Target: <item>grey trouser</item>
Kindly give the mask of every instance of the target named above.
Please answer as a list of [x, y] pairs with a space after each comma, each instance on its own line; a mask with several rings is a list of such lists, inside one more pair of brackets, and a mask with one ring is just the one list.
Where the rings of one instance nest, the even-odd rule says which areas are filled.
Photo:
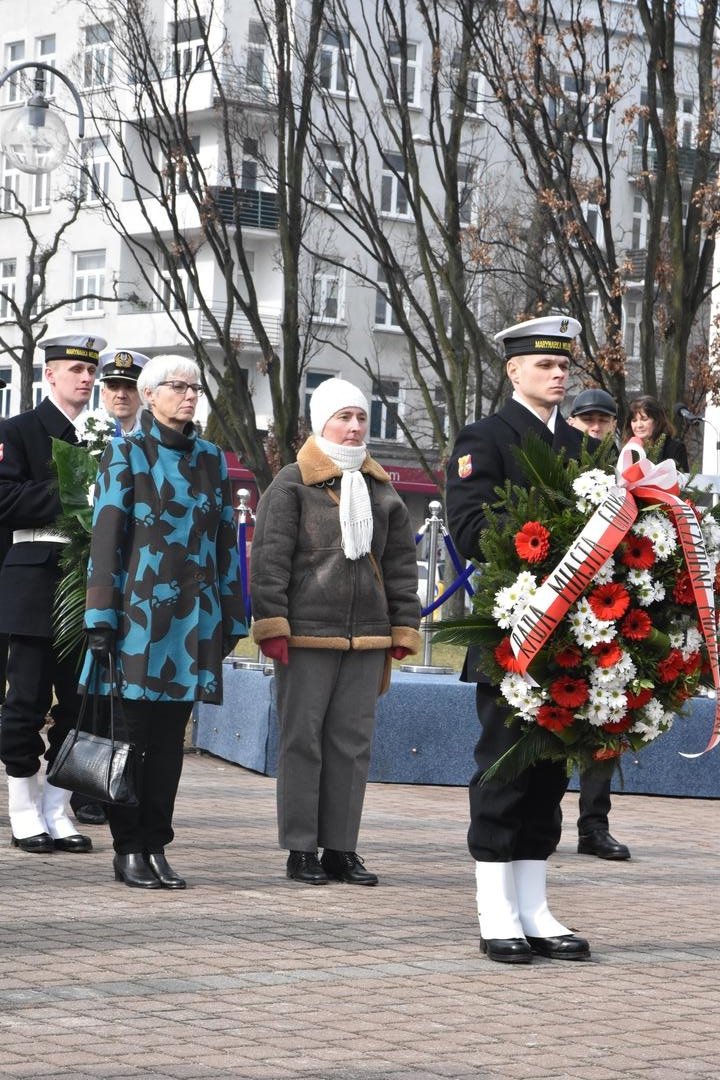
[[277, 788], [279, 846], [290, 850], [313, 851], [320, 847], [343, 851], [355, 851], [367, 779], [377, 699], [385, 661], [385, 650], [349, 651], [326, 649], [289, 648], [289, 664], [274, 663], [280, 733]]

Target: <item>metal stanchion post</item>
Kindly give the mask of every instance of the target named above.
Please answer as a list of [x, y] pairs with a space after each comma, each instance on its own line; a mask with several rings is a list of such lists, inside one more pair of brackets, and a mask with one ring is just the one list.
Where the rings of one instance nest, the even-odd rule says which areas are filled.
[[[250, 491], [241, 487], [237, 492], [238, 503], [236, 508], [238, 527], [249, 524], [254, 524], [255, 516], [249, 504]], [[238, 668], [263, 671], [269, 675], [273, 670], [272, 663], [264, 659], [258, 646], [256, 660], [232, 658], [233, 667]], [[244, 552], [240, 553], [244, 558]]]
[[[438, 501], [434, 500], [429, 503], [429, 516], [426, 520], [422, 532], [429, 531], [428, 550], [428, 568], [425, 607], [429, 607], [435, 599], [435, 582], [437, 567], [437, 555], [438, 537], [444, 526], [440, 514], [443, 505]], [[425, 636], [423, 650], [423, 665], [402, 665], [401, 670], [406, 672], [430, 674], [453, 674], [453, 668], [432, 665], [432, 621], [433, 613], [431, 612], [425, 618], [423, 629]]]

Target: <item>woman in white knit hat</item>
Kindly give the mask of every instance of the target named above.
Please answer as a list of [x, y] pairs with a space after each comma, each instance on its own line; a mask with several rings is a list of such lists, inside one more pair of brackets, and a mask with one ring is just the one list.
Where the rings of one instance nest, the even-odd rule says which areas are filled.
[[279, 844], [289, 851], [286, 876], [315, 886], [332, 880], [375, 886], [379, 878], [365, 867], [356, 850], [378, 699], [391, 657], [403, 658], [420, 647], [415, 544], [407, 510], [386, 474], [367, 452], [368, 403], [362, 392], [350, 382], [332, 377], [319, 385], [310, 398], [312, 434], [299, 451], [296, 463], [283, 467], [262, 497], [258, 507], [251, 556], [251, 589], [255, 639], [265, 654], [274, 660], [280, 733], [277, 790]]

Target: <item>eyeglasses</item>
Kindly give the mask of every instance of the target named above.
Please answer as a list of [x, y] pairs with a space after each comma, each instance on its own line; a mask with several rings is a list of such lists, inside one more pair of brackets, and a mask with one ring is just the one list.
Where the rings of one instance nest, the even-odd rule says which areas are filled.
[[179, 395], [186, 396], [189, 390], [193, 395], [202, 396], [204, 393], [204, 388], [199, 384], [192, 384], [180, 381], [163, 381], [157, 385], [170, 387], [173, 392]]

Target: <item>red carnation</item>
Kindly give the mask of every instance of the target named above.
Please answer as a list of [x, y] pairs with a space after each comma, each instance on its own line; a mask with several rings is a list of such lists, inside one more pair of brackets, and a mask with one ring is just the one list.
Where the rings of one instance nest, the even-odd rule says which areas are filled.
[[615, 639], [610, 642], [602, 642], [592, 647], [590, 651], [596, 658], [597, 665], [602, 668], [607, 668], [612, 666], [619, 662], [622, 657], [622, 650], [617, 644]]
[[621, 625], [621, 631], [625, 637], [631, 640], [642, 640], [648, 637], [653, 629], [651, 619], [645, 611], [637, 608], [632, 608], [627, 614]]
[[684, 670], [684, 662], [681, 651], [677, 649], [672, 649], [666, 658], [660, 661], [657, 666], [658, 674], [662, 682], [668, 683], [672, 682], [682, 674]]
[[623, 617], [630, 604], [630, 595], [622, 585], [610, 583], [597, 587], [588, 597], [588, 601], [593, 612], [599, 620], [610, 621]]
[[620, 756], [622, 751], [618, 748], [606, 747], [595, 749], [592, 755], [594, 761], [599, 761], [610, 760]]
[[690, 575], [688, 571], [684, 570], [680, 574], [673, 589], [673, 596], [677, 603], [685, 605], [693, 605], [695, 602]]
[[621, 547], [620, 562], [630, 568], [644, 570], [648, 569], [655, 563], [655, 556], [652, 542], [648, 537], [631, 535]]
[[653, 698], [653, 691], [649, 688], [642, 688], [636, 694], [630, 691], [626, 691], [626, 700], [629, 709], [639, 709], [648, 703]]
[[514, 537], [514, 543], [518, 556], [522, 559], [532, 564], [539, 563], [547, 558], [550, 548], [550, 532], [538, 522], [527, 522]]
[[552, 731], [561, 731], [572, 726], [574, 719], [572, 712], [569, 709], [554, 705], [546, 704], [539, 707], [537, 714], [537, 724]]
[[582, 653], [580, 649], [572, 644], [559, 650], [554, 656], [554, 660], [557, 665], [562, 668], [568, 669], [576, 667], [582, 662]]
[[702, 658], [699, 651], [695, 651], [690, 654], [684, 662], [684, 670], [687, 675], [693, 676], [701, 672], [702, 666]]
[[619, 720], [601, 725], [601, 730], [610, 734], [619, 734], [628, 730], [634, 724], [634, 719], [628, 712]]
[[520, 673], [521, 669], [520, 665], [512, 649], [510, 636], [505, 636], [496, 647], [493, 654], [497, 664], [506, 671], [516, 673]]
[[568, 676], [564, 676], [553, 681], [549, 688], [553, 700], [559, 705], [568, 708], [576, 708], [584, 704], [588, 699], [589, 695], [588, 686], [585, 680], [572, 678]]

